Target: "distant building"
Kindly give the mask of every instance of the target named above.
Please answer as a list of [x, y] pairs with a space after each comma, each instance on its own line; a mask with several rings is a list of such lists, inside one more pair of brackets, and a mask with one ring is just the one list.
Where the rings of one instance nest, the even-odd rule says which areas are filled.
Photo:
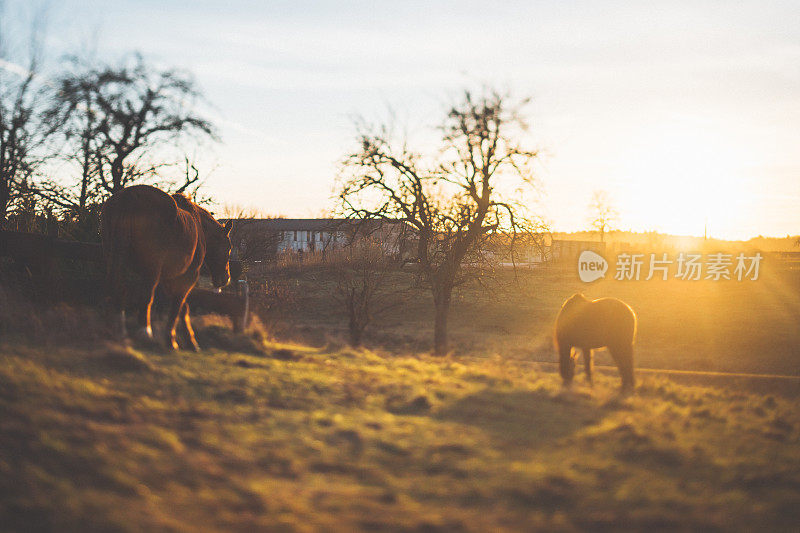
[[[234, 249], [233, 256], [245, 262], [256, 262], [271, 261], [288, 254], [320, 254], [341, 249], [356, 239], [370, 238], [381, 245], [386, 253], [404, 259], [414, 259], [416, 252], [416, 237], [414, 229], [402, 221], [370, 219], [366, 220], [334, 218], [298, 219], [275, 218], [271, 219], [234, 219], [234, 230], [231, 236]], [[481, 253], [502, 264], [510, 264], [534, 266], [546, 263], [574, 263], [582, 251], [591, 250], [601, 254], [606, 253], [605, 243], [594, 241], [552, 239], [549, 234], [538, 234], [531, 237], [523, 238], [515, 245], [512, 258], [508, 235], [498, 235], [484, 243]]]
[[586, 250], [590, 250], [602, 255], [606, 252], [606, 243], [595, 241], [571, 240], [565, 240], [553, 239], [550, 248], [550, 256], [552, 261], [556, 263], [572, 263], [576, 262], [580, 253]]
[[500, 264], [506, 266], [536, 267], [547, 264], [570, 265], [576, 263], [581, 252], [589, 249], [602, 255], [606, 250], [605, 243], [595, 241], [554, 239], [550, 233], [537, 234], [519, 237], [513, 249], [513, 257], [506, 241], [505, 248], [500, 247], [501, 254], [495, 253], [495, 257], [500, 259]]
[[[399, 221], [369, 220], [359, 220], [336, 218], [302, 219], [235, 219], [234, 224], [233, 245], [240, 255], [248, 255], [250, 260], [271, 260], [281, 255], [324, 252], [340, 249], [355, 239], [370, 237], [380, 244], [388, 254], [404, 255], [408, 247], [409, 231], [407, 226]], [[258, 249], [258, 253], [248, 253], [248, 249]]]
[[503, 266], [528, 267], [534, 267], [550, 261], [551, 257], [550, 253], [552, 241], [552, 236], [548, 233], [522, 233], [515, 235], [507, 233], [500, 233], [494, 234], [483, 243], [482, 250], [485, 256]]

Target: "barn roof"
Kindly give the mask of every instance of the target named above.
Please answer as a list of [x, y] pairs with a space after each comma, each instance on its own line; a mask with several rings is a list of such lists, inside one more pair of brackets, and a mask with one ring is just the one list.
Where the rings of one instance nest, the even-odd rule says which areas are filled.
[[[362, 219], [328, 218], [290, 219], [282, 218], [273, 218], [271, 219], [247, 219], [249, 226], [274, 231], [332, 231], [341, 230], [348, 228], [360, 227], [372, 230], [377, 228], [384, 223], [388, 223], [395, 224], [399, 221], [366, 220]], [[221, 222], [225, 222], [224, 218]]]

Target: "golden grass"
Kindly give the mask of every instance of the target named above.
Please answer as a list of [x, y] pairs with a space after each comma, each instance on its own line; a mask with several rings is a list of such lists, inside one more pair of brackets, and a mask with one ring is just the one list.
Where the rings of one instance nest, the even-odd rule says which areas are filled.
[[705, 530], [793, 530], [800, 519], [800, 387], [797, 382], [694, 375], [661, 376], [642, 372], [636, 396], [619, 398], [617, 372], [600, 372], [593, 390], [580, 377], [574, 391], [563, 391], [553, 366], [535, 361], [554, 361], [550, 340], [551, 324], [563, 299], [579, 289], [591, 297], [616, 296], [628, 301], [640, 315], [637, 366], [799, 375], [800, 280], [794, 273], [770, 274], [756, 282], [601, 282], [586, 286], [569, 274], [530, 272], [492, 292], [467, 287], [458, 292], [451, 320], [454, 355], [440, 359], [423, 354], [431, 341], [428, 295], [421, 292], [398, 313], [385, 317], [370, 334], [373, 349], [348, 349], [324, 286], [301, 282], [300, 310], [283, 318], [296, 339], [315, 340], [317, 348], [301, 342], [276, 342], [257, 325], [245, 335], [233, 335], [224, 319], [212, 316], [194, 320], [199, 340], [207, 350], [199, 354], [156, 352], [105, 342], [110, 332], [95, 310], [62, 306], [44, 308], [19, 300], [0, 300], [0, 530], [336, 531]]
[[[93, 349], [46, 347], [7, 341], [0, 346], [0, 521], [9, 530], [340, 531], [477, 531], [651, 529], [791, 530], [797, 523], [800, 498], [800, 414], [794, 398], [701, 386], [683, 386], [655, 376], [643, 376], [636, 397], [617, 397], [618, 377], [600, 375], [593, 390], [578, 383], [574, 391], [562, 391], [558, 377], [545, 367], [497, 357], [468, 359], [385, 354], [366, 350], [263, 343], [258, 355], [215, 350], [200, 353], [159, 354], [106, 345]], [[116, 362], [133, 358], [143, 365], [108, 365], [108, 355]]]
[[[520, 271], [516, 282], [510, 272], [504, 272], [486, 288], [469, 285], [456, 291], [449, 321], [451, 348], [459, 355], [501, 355], [506, 358], [543, 361], [555, 361], [552, 345], [552, 325], [563, 301], [575, 292], [583, 292], [590, 298], [609, 296], [621, 298], [632, 306], [639, 318], [635, 364], [639, 367], [800, 375], [800, 271], [777, 272], [765, 269], [758, 281], [702, 281], [662, 280], [620, 282], [612, 279], [586, 284], [579, 281], [574, 271]], [[416, 289], [404, 305], [381, 319], [366, 332], [367, 346], [401, 352], [418, 352], [430, 350], [432, 343], [432, 302], [429, 292]], [[333, 306], [327, 293], [329, 288], [317, 278], [299, 281], [302, 300], [295, 311], [282, 314], [289, 336], [321, 346], [332, 338], [345, 339], [343, 313]], [[599, 352], [599, 364], [614, 364], [606, 353]]]

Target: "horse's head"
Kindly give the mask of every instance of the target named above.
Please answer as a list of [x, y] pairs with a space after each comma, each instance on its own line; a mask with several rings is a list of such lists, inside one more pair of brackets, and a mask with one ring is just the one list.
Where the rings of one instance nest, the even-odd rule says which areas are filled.
[[204, 229], [206, 241], [206, 251], [205, 262], [211, 274], [213, 285], [219, 289], [229, 284], [230, 280], [230, 273], [229, 264], [231, 249], [230, 233], [232, 228], [232, 220], [228, 220], [224, 226], [212, 219], [211, 222], [204, 224]]
[[577, 308], [590, 301], [581, 293], [576, 293], [566, 300], [562, 306], [562, 310], [567, 311]]

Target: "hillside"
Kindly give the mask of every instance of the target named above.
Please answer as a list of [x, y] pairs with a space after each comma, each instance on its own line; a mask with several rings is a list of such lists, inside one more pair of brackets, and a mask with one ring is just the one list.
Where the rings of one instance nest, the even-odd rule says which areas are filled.
[[643, 375], [635, 397], [618, 398], [616, 373], [600, 376], [593, 391], [579, 382], [573, 391], [563, 391], [551, 368], [501, 358], [439, 358], [358, 351], [330, 346], [320, 349], [231, 338], [212, 323], [199, 324], [201, 343], [237, 342], [251, 354], [216, 349], [200, 353], [152, 353], [95, 341], [67, 344], [8, 340], [0, 344], [0, 520], [6, 530], [137, 531], [275, 530], [472, 531], [662, 529], [791, 531], [800, 519], [800, 416], [796, 386], [768, 395], [696, 385], [685, 387], [653, 374]]

